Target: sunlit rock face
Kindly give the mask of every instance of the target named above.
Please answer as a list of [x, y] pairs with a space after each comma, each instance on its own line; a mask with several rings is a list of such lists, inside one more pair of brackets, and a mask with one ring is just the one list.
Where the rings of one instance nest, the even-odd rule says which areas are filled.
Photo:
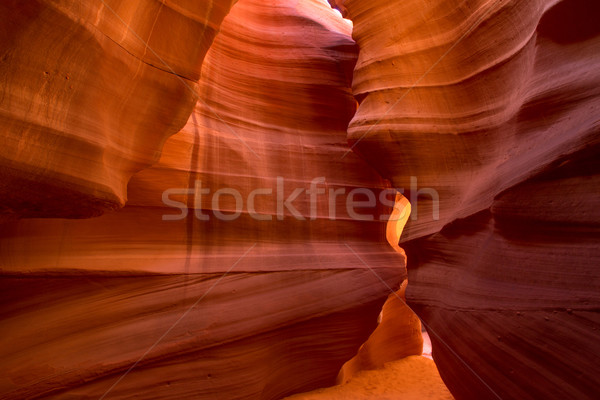
[[434, 346], [433, 354], [443, 378], [457, 399], [595, 398], [599, 392], [600, 316], [600, 280], [598, 269], [600, 262], [600, 166], [598, 162], [600, 91], [600, 32], [597, 20], [600, 10], [599, 2], [578, 0], [550, 1], [370, 1], [348, 0], [343, 3], [354, 23], [353, 37], [361, 48], [352, 86], [361, 105], [349, 128], [349, 139], [355, 150], [412, 201], [413, 215], [406, 228], [401, 245], [407, 249], [409, 277], [407, 298], [427, 325]]
[[[322, 1], [277, 1], [241, 0], [231, 9], [204, 61], [198, 103], [184, 128], [166, 142], [159, 163], [133, 176], [128, 187], [129, 203], [119, 211], [89, 220], [27, 219], [2, 226], [0, 249], [3, 342], [0, 346], [0, 397], [113, 398], [278, 399], [291, 394], [333, 384], [340, 367], [353, 356], [375, 328], [378, 314], [391, 289], [396, 290], [406, 275], [405, 258], [386, 243], [386, 216], [391, 210], [378, 200], [376, 208], [356, 208], [364, 221], [350, 214], [345, 206], [350, 190], [371, 189], [376, 195], [390, 185], [354, 153], [347, 153], [346, 128], [357, 106], [349, 85], [358, 50], [350, 36], [351, 27]], [[345, 191], [336, 198], [333, 212], [328, 190]], [[237, 192], [243, 203], [238, 216], [235, 196]], [[255, 200], [252, 207], [248, 204], [254, 190]]]
[[180, 1], [160, 2], [149, 0], [115, 1], [111, 0], [65, 1], [9, 1], [0, 3], [0, 78], [2, 82], [0, 101], [0, 222], [21, 217], [65, 217], [76, 218], [96, 216], [125, 204], [127, 182], [134, 173], [156, 162], [165, 140], [183, 127], [196, 101], [193, 91], [199, 78], [202, 61], [224, 17], [234, 1], [226, 0], [196, 2]]
[[420, 356], [409, 356], [398, 360], [386, 363], [384, 367], [373, 370], [360, 371], [347, 382], [343, 384], [285, 398], [285, 400], [345, 400], [349, 399], [356, 400], [394, 400], [398, 399], [425, 400], [454, 400], [453, 396], [449, 392], [439, 375], [433, 360]]
[[340, 371], [337, 381], [342, 384], [347, 382], [359, 371], [382, 369], [386, 363], [410, 356], [419, 356], [423, 354], [423, 339], [421, 331], [421, 324], [419, 319], [406, 303], [405, 294], [407, 284], [406, 280], [402, 285], [401, 289], [389, 295], [379, 317], [379, 324], [367, 341], [361, 347], [357, 355], [347, 362]]

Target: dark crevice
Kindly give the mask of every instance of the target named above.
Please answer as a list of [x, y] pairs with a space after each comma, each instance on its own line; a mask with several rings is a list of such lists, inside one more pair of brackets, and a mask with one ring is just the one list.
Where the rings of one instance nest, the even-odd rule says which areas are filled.
[[567, 0], [559, 3], [550, 9], [542, 18], [538, 26], [538, 34], [560, 44], [569, 44], [584, 41], [596, 36], [600, 35], [600, 1], [596, 0]]

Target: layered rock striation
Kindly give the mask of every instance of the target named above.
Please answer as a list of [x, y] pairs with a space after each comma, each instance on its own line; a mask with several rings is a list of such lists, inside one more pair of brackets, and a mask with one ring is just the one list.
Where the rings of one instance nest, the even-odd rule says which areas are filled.
[[[135, 175], [128, 184], [128, 203], [123, 209], [91, 220], [27, 219], [3, 225], [0, 243], [3, 342], [0, 351], [3, 375], [0, 381], [0, 397], [119, 398], [278, 399], [291, 394], [333, 384], [341, 365], [352, 357], [374, 329], [378, 314], [391, 289], [397, 289], [406, 275], [404, 255], [386, 244], [386, 225], [395, 194], [391, 190], [386, 201], [364, 206], [371, 191], [378, 198], [390, 185], [355, 154], [347, 153], [346, 128], [357, 107], [349, 85], [358, 50], [350, 36], [351, 28], [322, 1], [276, 1], [240, 0], [226, 17], [204, 61], [198, 101], [185, 127], [165, 143], [159, 163]], [[353, 200], [364, 205], [348, 209], [347, 198], [354, 189]]]
[[[599, 392], [600, 217], [599, 110], [600, 33], [595, 16], [600, 10], [594, 0], [329, 1], [354, 22], [354, 32], [321, 0], [211, 2], [6, 2], [2, 4], [0, 127], [0, 274], [2, 326], [0, 398], [217, 398], [274, 399], [332, 384], [344, 362], [337, 393], [421, 365], [424, 377], [435, 375], [426, 360], [387, 362], [421, 351], [419, 323], [402, 301], [403, 290], [388, 298], [378, 329], [375, 321], [387, 296], [406, 278], [404, 247], [409, 261], [408, 303], [419, 314], [432, 339], [434, 357], [443, 379], [457, 399], [595, 398]], [[395, 194], [389, 187], [399, 188], [412, 204], [410, 221], [386, 224]], [[400, 214], [405, 201], [399, 197], [395, 214]], [[362, 371], [386, 366], [382, 373]]]
[[412, 216], [405, 229], [401, 245], [407, 250], [409, 277], [407, 299], [426, 324], [433, 342], [433, 354], [443, 379], [458, 399], [594, 398], [600, 391], [597, 378], [600, 352], [599, 282], [600, 248], [599, 177], [600, 33], [595, 17], [600, 10], [597, 2], [580, 0], [548, 1], [398, 1], [372, 2], [349, 0], [342, 2], [354, 24], [353, 36], [360, 48], [352, 89], [361, 104], [349, 127], [349, 140], [354, 149], [412, 201]]
[[57, 1], [1, 2], [0, 7], [0, 79], [3, 85], [0, 100], [0, 222], [23, 217], [57, 217], [78, 218], [96, 216], [123, 206], [127, 199], [127, 182], [133, 174], [157, 161], [164, 141], [183, 127], [197, 99], [195, 91], [203, 59], [223, 19], [235, 1], [208, 1], [195, 4], [184, 1], [160, 2], [145, 0], [123, 2], [108, 0], [81, 1]]

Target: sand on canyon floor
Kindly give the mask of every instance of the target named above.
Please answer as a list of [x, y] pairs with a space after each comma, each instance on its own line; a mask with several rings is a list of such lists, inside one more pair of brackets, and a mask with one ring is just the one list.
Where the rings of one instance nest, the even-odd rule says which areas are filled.
[[327, 388], [320, 389], [310, 392], [299, 394], [286, 398], [286, 400], [367, 400], [452, 400], [453, 398], [440, 376], [433, 360], [422, 356], [411, 356], [395, 361], [386, 363], [383, 369], [376, 370], [360, 371], [344, 384]]

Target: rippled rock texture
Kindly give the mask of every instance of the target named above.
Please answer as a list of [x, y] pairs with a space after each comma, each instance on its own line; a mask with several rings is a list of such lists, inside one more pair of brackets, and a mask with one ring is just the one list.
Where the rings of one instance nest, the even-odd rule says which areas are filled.
[[[352, 357], [375, 328], [378, 315], [391, 287], [397, 289], [406, 275], [405, 257], [386, 244], [386, 217], [393, 202], [373, 208], [357, 208], [357, 213], [374, 219], [354, 219], [346, 210], [346, 197], [353, 189], [367, 188], [378, 194], [389, 186], [369, 165], [348, 150], [346, 128], [357, 106], [349, 85], [358, 51], [350, 35], [351, 28], [322, 1], [278, 1], [240, 0], [226, 17], [204, 61], [198, 88], [199, 100], [184, 129], [166, 141], [159, 163], [134, 175], [128, 186], [128, 203], [122, 210], [89, 220], [25, 219], [2, 226], [0, 246], [3, 342], [0, 346], [0, 397], [13, 399], [31, 397], [71, 398], [276, 399], [292, 394], [334, 384], [341, 365]], [[343, 191], [332, 204], [328, 201], [329, 190]], [[242, 202], [238, 209], [236, 192]]]
[[0, 297], [1, 301], [0, 388], [1, 398], [128, 398], [273, 399], [332, 384], [344, 364], [339, 380], [364, 388], [381, 374], [363, 370], [387, 365], [402, 375], [406, 364], [386, 364], [389, 360], [420, 352], [419, 325], [398, 297], [389, 297], [378, 329], [376, 319], [386, 298], [406, 277], [404, 251], [384, 241], [399, 236], [400, 226], [384, 222], [392, 204], [389, 200], [348, 212], [348, 203], [369, 200], [353, 189], [369, 189], [377, 196], [391, 186], [402, 189], [413, 208], [400, 244], [408, 252], [409, 280], [406, 296], [429, 330], [441, 376], [457, 399], [597, 398], [600, 391], [600, 275], [600, 125], [600, 57], [599, 4], [593, 0], [372, 0], [330, 0], [354, 22], [354, 32], [321, 0], [168, 2], [107, 0], [86, 2], [52, 1], [2, 2], [0, 127]]
[[600, 392], [600, 314], [600, 240], [600, 131], [600, 30], [597, 21], [599, 2], [579, 0], [547, 1], [397, 1], [375, 2], [349, 0], [342, 2], [354, 24], [353, 37], [361, 48], [352, 86], [361, 106], [349, 126], [349, 139], [354, 149], [410, 199], [413, 212], [402, 239], [409, 261], [408, 301], [426, 324], [434, 345], [433, 354], [443, 378], [458, 399], [483, 399], [596, 398]]
[[196, 101], [193, 90], [200, 75], [202, 61], [223, 19], [235, 1], [228, 0], [193, 2], [180, 0], [167, 2], [148, 0], [37, 1], [3, 1], [0, 5], [0, 77], [2, 88], [0, 103], [0, 222], [21, 217], [60, 217], [77, 218], [94, 216], [122, 207], [127, 199], [126, 184], [134, 173], [156, 162], [165, 140], [183, 127]]

